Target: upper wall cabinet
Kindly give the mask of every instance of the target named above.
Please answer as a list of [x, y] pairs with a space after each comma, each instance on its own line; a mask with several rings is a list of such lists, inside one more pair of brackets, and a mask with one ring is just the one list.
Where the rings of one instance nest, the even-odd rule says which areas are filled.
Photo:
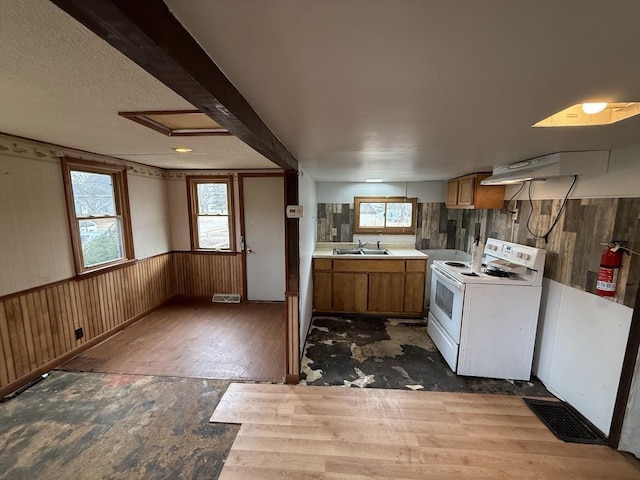
[[481, 180], [491, 175], [490, 173], [476, 173], [450, 180], [447, 185], [446, 204], [447, 208], [486, 209], [498, 209], [502, 208], [504, 203], [505, 186], [484, 186], [480, 184]]

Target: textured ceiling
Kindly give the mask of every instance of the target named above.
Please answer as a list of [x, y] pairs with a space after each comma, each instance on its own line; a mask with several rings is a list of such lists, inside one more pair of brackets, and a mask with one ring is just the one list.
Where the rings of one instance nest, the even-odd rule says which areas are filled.
[[[635, 61], [640, 40], [640, 1], [634, 0], [367, 0], [239, 0], [231, 2], [200, 0], [164, 0], [304, 168], [317, 180], [359, 181], [374, 177], [394, 181], [442, 179], [557, 151], [618, 148], [640, 143], [640, 117], [598, 128], [534, 129], [529, 125], [563, 108], [584, 101], [640, 100], [640, 63]], [[233, 137], [169, 138], [118, 116], [117, 111], [188, 109], [192, 106], [46, 0], [0, 0], [0, 131], [167, 168], [271, 168], [275, 165]], [[170, 149], [181, 144], [194, 150], [181, 156]]]
[[[52, 4], [45, 0], [0, 0], [0, 113], [0, 132], [21, 136], [165, 168], [277, 168], [274, 164], [234, 137], [212, 137], [170, 138], [119, 116], [117, 111], [192, 109], [191, 105]], [[176, 146], [186, 146], [193, 149], [192, 153], [179, 155], [170, 149]]]
[[611, 126], [594, 128], [534, 129], [530, 125], [565, 107], [586, 101], [615, 101], [640, 100], [640, 63], [636, 61], [640, 37], [640, 0], [322, 0], [246, 0], [219, 2], [204, 0], [164, 0], [176, 16], [193, 35], [305, 169], [317, 180], [361, 180], [376, 176], [390, 181], [442, 179], [561, 150], [608, 149], [640, 143], [640, 117]]

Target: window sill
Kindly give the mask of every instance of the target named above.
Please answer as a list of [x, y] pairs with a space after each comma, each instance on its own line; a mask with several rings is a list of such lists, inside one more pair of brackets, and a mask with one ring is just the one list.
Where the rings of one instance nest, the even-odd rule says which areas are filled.
[[75, 279], [82, 279], [106, 273], [126, 267], [134, 264], [139, 261], [135, 259], [126, 259], [100, 267], [85, 271], [77, 273]]

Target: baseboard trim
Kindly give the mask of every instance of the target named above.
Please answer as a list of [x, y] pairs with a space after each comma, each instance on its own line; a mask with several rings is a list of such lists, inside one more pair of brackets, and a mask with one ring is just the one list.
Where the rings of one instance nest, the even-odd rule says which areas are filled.
[[0, 388], [0, 399], [14, 392], [46, 373], [54, 369], [83, 352], [107, 339], [146, 316], [170, 303], [176, 297], [171, 297], [158, 305], [146, 311], [127, 320], [121, 324], [108, 331], [101, 334], [83, 344], [52, 360], [40, 367], [4, 386]]

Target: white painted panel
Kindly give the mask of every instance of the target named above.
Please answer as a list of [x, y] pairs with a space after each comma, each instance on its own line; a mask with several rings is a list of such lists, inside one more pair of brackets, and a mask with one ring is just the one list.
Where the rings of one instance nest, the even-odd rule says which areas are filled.
[[247, 177], [243, 180], [245, 232], [245, 243], [247, 248], [252, 250], [247, 256], [246, 264], [247, 272], [247, 296], [249, 300], [270, 301], [284, 301], [285, 281], [284, 192], [283, 177]]
[[[520, 380], [529, 380], [530, 378], [541, 291], [540, 287], [526, 287], [505, 285], [498, 288], [494, 285], [469, 284], [466, 289], [464, 299], [462, 330], [460, 340], [460, 351], [458, 363], [458, 374], [465, 375]], [[508, 298], [509, 302], [504, 302], [503, 298]]]
[[71, 277], [75, 274], [60, 162], [54, 161], [41, 161], [4, 155], [0, 155], [0, 296], [24, 290]]
[[169, 204], [169, 211], [171, 231], [171, 246], [172, 250], [183, 251], [189, 251], [191, 248], [187, 193], [186, 186], [186, 180], [182, 178], [180, 179], [171, 179], [167, 181], [167, 188]]
[[304, 216], [299, 222], [300, 275], [299, 294], [300, 349], [302, 354], [307, 332], [309, 328], [312, 316], [313, 285], [312, 280], [312, 256], [315, 246], [317, 219], [316, 184], [313, 178], [300, 168], [299, 185], [299, 202], [304, 208]]
[[164, 253], [171, 250], [171, 230], [169, 220], [169, 207], [167, 191], [167, 181], [161, 178], [149, 177], [135, 175], [128, 175], [128, 182], [132, 228], [136, 258], [141, 259]]
[[552, 364], [552, 355], [555, 345], [557, 328], [559, 319], [558, 315], [560, 308], [562, 296], [562, 285], [544, 277], [543, 281], [538, 328], [533, 364], [533, 372], [544, 384], [549, 384]]
[[[629, 197], [640, 196], [640, 145], [627, 148], [612, 150], [610, 154], [608, 173], [603, 175], [580, 175], [570, 198], [621, 197]], [[573, 179], [570, 177], [534, 182], [532, 189], [532, 199], [556, 199], [564, 197]], [[505, 198], [509, 199], [518, 189], [519, 185], [506, 187]], [[526, 192], [522, 192], [516, 199], [523, 199], [527, 198]]]
[[318, 203], [346, 203], [353, 204], [353, 200], [354, 196], [400, 196], [417, 197], [420, 203], [431, 202], [444, 202], [446, 193], [446, 182], [442, 181], [430, 181], [426, 182], [408, 182], [386, 183], [365, 183], [331, 182], [318, 182], [316, 187]]
[[[553, 348], [550, 352], [551, 339], [547, 339], [539, 353], [538, 365], [545, 365], [549, 372], [548, 387], [556, 392], [579, 411], [604, 433], [608, 435], [610, 426], [633, 309], [549, 280], [554, 289], [562, 289]], [[553, 310], [547, 312], [553, 323]], [[556, 291], [551, 302], [557, 301]]]

